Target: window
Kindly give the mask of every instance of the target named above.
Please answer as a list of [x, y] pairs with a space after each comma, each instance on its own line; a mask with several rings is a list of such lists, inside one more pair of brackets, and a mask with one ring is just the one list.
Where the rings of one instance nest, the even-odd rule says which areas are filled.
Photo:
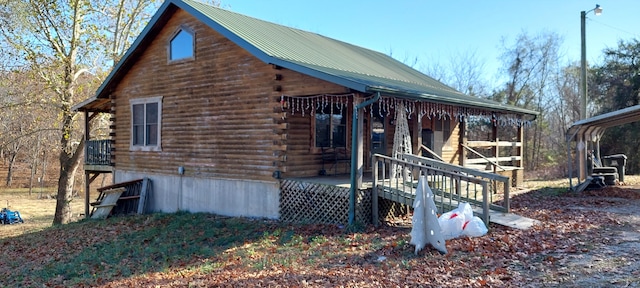
[[144, 98], [130, 100], [131, 110], [131, 137], [130, 150], [135, 151], [161, 151], [161, 125], [162, 103], [162, 96], [158, 97]]
[[315, 147], [321, 148], [322, 147], [346, 147], [346, 108], [330, 107], [325, 107], [325, 109], [318, 109], [315, 114]]
[[180, 29], [174, 36], [170, 41], [169, 50], [169, 60], [173, 61], [185, 59], [194, 59], [194, 33], [190, 32], [185, 29]]

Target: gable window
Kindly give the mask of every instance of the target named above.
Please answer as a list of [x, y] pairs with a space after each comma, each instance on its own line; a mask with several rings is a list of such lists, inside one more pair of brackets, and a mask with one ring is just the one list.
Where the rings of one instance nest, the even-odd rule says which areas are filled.
[[327, 106], [327, 107], [318, 109], [315, 114], [315, 147], [319, 148], [324, 147], [346, 147], [346, 108], [339, 109], [341, 108]]
[[162, 97], [158, 97], [142, 98], [130, 100], [131, 112], [131, 135], [130, 150], [135, 151], [161, 151], [161, 131]]
[[187, 59], [194, 59], [194, 35], [195, 34], [186, 29], [182, 28], [171, 38], [169, 45], [169, 60], [172, 61]]

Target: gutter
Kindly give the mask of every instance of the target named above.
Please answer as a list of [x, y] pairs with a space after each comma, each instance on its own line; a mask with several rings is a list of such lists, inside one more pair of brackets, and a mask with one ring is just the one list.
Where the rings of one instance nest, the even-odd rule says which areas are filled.
[[348, 224], [353, 225], [355, 221], [355, 200], [356, 178], [357, 168], [356, 170], [358, 152], [357, 149], [357, 127], [358, 111], [363, 108], [377, 101], [380, 97], [380, 92], [377, 92], [374, 97], [366, 101], [355, 106], [352, 119], [352, 136], [351, 159], [350, 184], [349, 207]]

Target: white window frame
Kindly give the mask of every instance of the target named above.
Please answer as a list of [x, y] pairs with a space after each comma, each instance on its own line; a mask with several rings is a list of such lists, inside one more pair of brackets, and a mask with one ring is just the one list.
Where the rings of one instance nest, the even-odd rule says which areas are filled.
[[[131, 115], [130, 120], [130, 151], [161, 151], [161, 145], [162, 139], [161, 135], [162, 119], [162, 102], [163, 96], [155, 96], [157, 97], [140, 98], [130, 99], [130, 111]], [[158, 103], [157, 135], [157, 143], [153, 145], [142, 144], [134, 145], [134, 105], [143, 104], [145, 105], [145, 121], [144, 119], [145, 132], [144, 134], [146, 138], [146, 126], [147, 122], [146, 115], [146, 104], [150, 104], [153, 103]], [[146, 139], [144, 139], [143, 143], [146, 143]]]

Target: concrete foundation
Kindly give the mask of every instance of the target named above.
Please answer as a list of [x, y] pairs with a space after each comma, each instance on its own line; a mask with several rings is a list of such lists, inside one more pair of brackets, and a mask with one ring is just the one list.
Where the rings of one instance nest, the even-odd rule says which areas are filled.
[[115, 170], [114, 175], [116, 183], [148, 177], [151, 181], [151, 192], [147, 204], [147, 212], [165, 212], [170, 213], [180, 211], [213, 213], [220, 215], [238, 217], [257, 217], [273, 219], [279, 219], [279, 198], [280, 188], [279, 183], [275, 179], [273, 182], [229, 179], [201, 178], [176, 175], [165, 175]]

